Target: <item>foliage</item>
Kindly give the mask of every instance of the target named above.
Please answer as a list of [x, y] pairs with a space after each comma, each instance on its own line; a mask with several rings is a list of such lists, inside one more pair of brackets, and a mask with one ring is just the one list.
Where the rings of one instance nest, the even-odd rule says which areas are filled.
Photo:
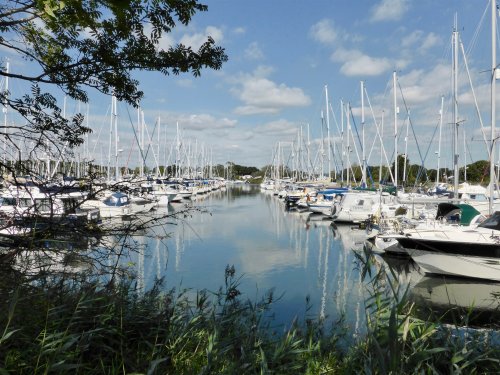
[[233, 163], [230, 162], [229, 165], [230, 165], [230, 169], [232, 172], [234, 176], [240, 176], [251, 175], [256, 173], [259, 172], [259, 169], [255, 167], [249, 167], [240, 165]]
[[353, 364], [359, 372], [392, 374], [429, 373], [495, 373], [500, 369], [499, 353], [500, 349], [481, 334], [475, 335], [474, 333], [461, 337], [453, 330], [439, 324], [420, 320], [413, 316], [414, 305], [408, 299], [409, 285], [403, 287], [398, 281], [397, 274], [389, 267], [382, 266], [375, 273], [374, 256], [365, 246], [364, 253], [355, 253], [361, 265], [363, 278], [370, 277], [370, 293], [365, 302], [368, 331], [367, 337], [356, 349], [351, 352]]
[[53, 151], [58, 156], [64, 147], [70, 148], [82, 143], [84, 134], [91, 130], [82, 124], [84, 119], [80, 113], [67, 120], [50, 90], [57, 88], [70, 98], [83, 102], [88, 102], [88, 90], [96, 90], [105, 94], [112, 94], [120, 100], [136, 106], [144, 95], [133, 73], [140, 70], [159, 72], [166, 76], [171, 74], [190, 73], [197, 77], [204, 68], [219, 69], [228, 58], [224, 50], [209, 36], [197, 50], [182, 44], [162, 48], [162, 36], [171, 32], [178, 25], [188, 25], [197, 12], [205, 12], [208, 8], [194, 0], [129, 0], [125, 1], [107, 0], [32, 0], [20, 1], [10, 0], [0, 4], [0, 44], [5, 50], [30, 62], [34, 68], [23, 74], [7, 71], [5, 65], [0, 68], [0, 76], [29, 82], [32, 86], [32, 91], [19, 98], [12, 98], [9, 92], [0, 91], [0, 100], [9, 110], [18, 113], [25, 121], [8, 129], [8, 139], [13, 150], [25, 139], [33, 142], [32, 157], [41, 157], [36, 152], [37, 148], [45, 152]]
[[8, 314], [0, 319], [0, 371], [31, 374], [48, 373], [155, 373], [188, 374], [321, 373], [339, 366], [335, 352], [335, 342], [323, 336], [320, 325], [310, 323], [304, 330], [295, 325], [281, 333], [272, 330], [268, 313], [275, 298], [270, 291], [257, 303], [241, 300], [238, 288], [239, 279], [235, 277], [234, 267], [226, 267], [224, 287], [216, 292], [200, 291], [194, 294], [189, 290], [160, 292], [160, 282], [148, 293], [141, 295], [133, 289], [133, 279], [128, 280], [119, 285], [104, 287], [96, 283], [87, 283], [77, 287], [66, 284], [46, 285], [46, 293], [24, 284], [8, 295], [3, 294], [2, 303], [10, 306]]
[[[437, 179], [437, 173], [436, 169], [429, 168], [424, 168], [420, 165], [415, 164], [411, 164], [408, 158], [406, 165], [406, 171], [405, 179], [402, 183], [405, 162], [403, 155], [398, 155], [398, 183], [408, 187], [424, 184], [425, 185], [433, 184]], [[489, 162], [485, 160], [481, 160], [467, 165], [467, 182], [475, 184], [487, 185], [489, 182]], [[389, 168], [383, 165], [381, 175], [379, 166], [367, 166], [367, 182], [369, 186], [376, 185], [380, 182], [384, 184], [392, 184]], [[361, 166], [353, 165], [349, 171], [351, 179], [360, 182], [362, 173]], [[450, 182], [449, 178], [453, 175], [453, 170], [446, 168], [440, 168], [439, 182]], [[459, 169], [459, 182], [465, 181], [464, 166]], [[343, 174], [345, 179], [347, 175], [347, 169], [344, 169]], [[394, 162], [391, 167], [391, 171], [394, 176]], [[340, 175], [342, 171], [336, 173]]]
[[345, 374], [498, 373], [499, 348], [475, 336], [458, 337], [439, 325], [418, 320], [411, 315], [413, 307], [406, 298], [406, 290], [396, 284], [390, 270], [384, 269], [374, 273], [372, 254], [367, 253], [359, 256], [364, 277], [370, 277], [370, 293], [366, 300], [367, 334], [346, 351], [340, 344], [345, 333], [339, 329], [339, 321], [335, 325], [336, 329], [326, 329], [324, 322], [308, 319], [301, 323], [297, 320], [288, 327], [274, 326], [272, 306], [280, 301], [269, 291], [257, 303], [244, 299], [239, 290], [240, 279], [232, 266], [226, 267], [223, 286], [217, 291], [171, 290], [163, 293], [161, 280], [146, 294], [136, 290], [133, 278], [120, 277], [121, 282], [104, 285], [89, 281], [76, 283], [62, 281], [26, 283], [21, 275], [5, 270], [1, 270], [11, 284], [0, 283], [0, 304], [6, 307], [6, 313], [0, 317], [0, 372], [21, 374], [62, 373], [235, 374]]

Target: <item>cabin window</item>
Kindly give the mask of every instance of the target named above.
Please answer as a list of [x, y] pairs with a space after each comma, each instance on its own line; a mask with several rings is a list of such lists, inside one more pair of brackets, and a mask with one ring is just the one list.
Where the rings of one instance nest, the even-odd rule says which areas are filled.
[[40, 212], [50, 212], [51, 210], [51, 203], [49, 199], [36, 199], [35, 202], [35, 210], [39, 211]]
[[14, 206], [16, 205], [16, 201], [15, 198], [11, 197], [3, 197], [1, 201], [1, 206]]
[[75, 199], [63, 199], [63, 202], [64, 212], [69, 213], [74, 213], [75, 210], [78, 203], [79, 202]]
[[363, 206], [364, 205], [364, 201], [365, 200], [362, 199], [358, 200], [357, 205], [359, 206]]
[[19, 201], [19, 206], [22, 208], [29, 207], [33, 206], [32, 205], [31, 199], [27, 198], [20, 198]]

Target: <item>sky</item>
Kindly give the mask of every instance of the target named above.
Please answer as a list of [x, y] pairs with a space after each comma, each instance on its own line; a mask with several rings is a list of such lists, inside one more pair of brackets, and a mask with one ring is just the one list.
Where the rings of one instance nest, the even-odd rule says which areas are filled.
[[[196, 78], [190, 75], [168, 76], [150, 72], [135, 74], [145, 95], [141, 105], [151, 144], [148, 165], [172, 159], [177, 139], [186, 147], [197, 151], [215, 164], [233, 163], [260, 168], [276, 162], [278, 146], [283, 159], [290, 164], [297, 156], [299, 142], [302, 155], [309, 153], [312, 165], [320, 162], [320, 145], [326, 143], [328, 121], [333, 165], [340, 166], [342, 122], [345, 136], [347, 119], [342, 114], [340, 102], [344, 103], [354, 134], [351, 140], [351, 163], [357, 163], [362, 157], [362, 116], [364, 112], [365, 153], [369, 166], [393, 161], [396, 125], [398, 154], [407, 153], [410, 162], [436, 169], [439, 144], [439, 125], [442, 117], [440, 166], [452, 168], [452, 59], [451, 38], [456, 17], [459, 34], [465, 50], [466, 60], [459, 54], [457, 101], [459, 129], [459, 164], [489, 159], [483, 139], [480, 120], [474, 105], [477, 101], [484, 131], [490, 138], [491, 18], [489, 0], [410, 1], [406, 0], [272, 0], [205, 0], [209, 11], [196, 14], [188, 27], [177, 27], [160, 41], [164, 47], [179, 42], [196, 47], [209, 35], [226, 50], [229, 59], [219, 71], [205, 70]], [[108, 155], [111, 98], [91, 92], [87, 111], [92, 132], [87, 148], [97, 162], [106, 162]], [[117, 108], [120, 157], [120, 163], [133, 166], [138, 164], [138, 148], [132, 128], [138, 124], [136, 111], [120, 103]], [[12, 70], [28, 68], [14, 56], [8, 56]], [[396, 104], [399, 112], [394, 117], [393, 72], [397, 77]], [[67, 112], [82, 110], [82, 104], [67, 102]], [[158, 121], [160, 125], [160, 141], [152, 134]], [[11, 82], [11, 91], [15, 92], [17, 84]], [[362, 103], [361, 81], [365, 92]]]

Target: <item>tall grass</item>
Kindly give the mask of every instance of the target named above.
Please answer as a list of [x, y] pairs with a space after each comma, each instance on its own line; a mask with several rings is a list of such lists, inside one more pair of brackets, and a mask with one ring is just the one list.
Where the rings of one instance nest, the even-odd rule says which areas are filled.
[[495, 373], [500, 372], [500, 344], [492, 345], [489, 335], [478, 331], [466, 331], [458, 321], [456, 327], [415, 318], [414, 312], [415, 306], [408, 298], [409, 285], [404, 286], [397, 282], [398, 278], [394, 270], [385, 264], [377, 269], [372, 263], [375, 256], [365, 247], [363, 254], [355, 253], [362, 267], [362, 276], [369, 279], [368, 286], [369, 294], [365, 301], [366, 307], [367, 335], [351, 353], [351, 360], [358, 358], [353, 362], [362, 364], [357, 370], [370, 373], [393, 374], [428, 373], [432, 374]]
[[435, 324], [424, 322], [411, 317], [413, 306], [409, 303], [405, 293], [393, 280], [390, 268], [373, 272], [370, 253], [359, 256], [363, 275], [370, 279], [366, 305], [367, 333], [346, 350], [340, 343], [345, 339], [343, 327], [327, 326], [324, 321], [307, 318], [294, 321], [288, 327], [277, 326], [273, 320], [273, 303], [279, 303], [271, 291], [255, 303], [240, 296], [238, 278], [233, 267], [226, 268], [222, 287], [218, 291], [162, 290], [161, 280], [146, 294], [135, 292], [133, 279], [123, 279], [119, 285], [104, 285], [90, 281], [77, 283], [55, 282], [45, 284], [23, 283], [19, 275], [11, 276], [17, 286], [13, 288], [2, 282], [0, 293], [0, 374], [290, 374], [330, 374], [493, 373], [498, 372], [500, 353], [497, 347], [491, 347], [486, 340], [471, 336], [459, 337]]

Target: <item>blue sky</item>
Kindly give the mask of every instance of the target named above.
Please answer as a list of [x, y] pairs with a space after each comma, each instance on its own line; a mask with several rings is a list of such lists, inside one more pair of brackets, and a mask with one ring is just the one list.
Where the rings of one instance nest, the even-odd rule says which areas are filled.
[[[229, 60], [220, 71], [205, 70], [199, 78], [186, 75], [165, 77], [155, 73], [138, 73], [137, 77], [145, 94], [142, 106], [149, 133], [159, 115], [162, 126], [160, 154], [167, 158], [169, 144], [175, 140], [177, 123], [182, 132], [183, 144], [206, 150], [214, 163], [234, 162], [238, 164], [261, 167], [272, 162], [273, 151], [279, 141], [285, 154], [291, 152], [291, 142], [296, 141], [301, 127], [305, 138], [308, 129], [312, 156], [322, 136], [321, 111], [325, 112], [325, 84], [331, 105], [330, 121], [331, 139], [339, 144], [340, 100], [351, 104], [353, 120], [361, 131], [361, 104], [360, 81], [364, 81], [366, 90], [365, 109], [366, 153], [370, 155], [369, 164], [378, 165], [380, 158], [380, 143], [376, 139], [375, 121], [381, 126], [383, 113], [384, 123], [383, 142], [388, 159], [392, 158], [394, 147], [394, 122], [392, 88], [393, 71], [397, 71], [398, 85], [403, 93], [398, 92], [398, 125], [401, 136], [397, 147], [404, 153], [408, 113], [413, 126], [408, 128], [408, 155], [412, 163], [420, 164], [422, 154], [428, 167], [436, 167], [437, 129], [442, 95], [444, 100], [441, 166], [452, 167], [451, 134], [451, 37], [456, 13], [461, 39], [467, 52], [467, 60], [484, 127], [489, 135], [490, 110], [489, 70], [491, 66], [491, 41], [490, 8], [487, 0], [433, 1], [384, 0], [370, 1], [293, 0], [253, 1], [207, 0], [208, 12], [198, 13], [188, 27], [179, 27], [161, 41], [163, 46], [181, 42], [195, 47], [209, 34], [226, 49]], [[487, 158], [468, 78], [460, 58], [458, 101], [459, 120], [465, 131], [468, 162]], [[89, 106], [90, 124], [94, 130], [91, 140], [95, 159], [107, 158], [110, 99], [92, 94]], [[121, 156], [121, 163], [135, 164], [137, 159], [128, 110], [134, 122], [138, 115], [120, 103], [118, 110]], [[78, 107], [78, 103], [68, 103], [68, 112]], [[462, 138], [459, 142], [462, 164], [464, 147]], [[10, 55], [12, 70], [16, 69], [16, 58]], [[415, 135], [420, 147], [420, 154], [416, 146]], [[367, 107], [368, 99], [374, 112]]]

